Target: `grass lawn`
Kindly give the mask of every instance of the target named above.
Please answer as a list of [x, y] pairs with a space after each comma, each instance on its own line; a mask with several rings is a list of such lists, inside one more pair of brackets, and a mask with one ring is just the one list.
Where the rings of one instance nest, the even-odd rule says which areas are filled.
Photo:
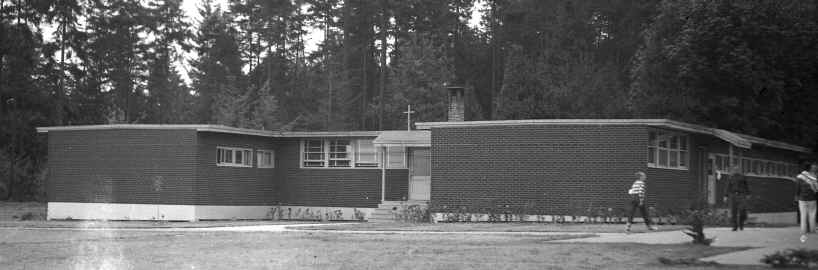
[[[509, 232], [573, 232], [606, 233], [612, 232], [619, 233], [624, 232], [625, 224], [563, 224], [541, 223], [439, 223], [435, 224], [429, 223], [397, 223], [364, 223], [352, 224], [332, 225], [309, 227], [300, 227], [297, 229], [324, 230], [341, 230], [364, 231], [436, 231], [441, 232], [474, 231]], [[685, 226], [675, 225], [658, 226], [660, 231], [681, 230]], [[648, 231], [643, 224], [634, 224], [632, 227], [632, 232], [637, 233]]]
[[[5, 269], [600, 269], [648, 269], [685, 268], [680, 266], [671, 267], [660, 264], [657, 257], [682, 258], [701, 257], [719, 254], [740, 249], [686, 245], [594, 244], [549, 243], [548, 240], [565, 238], [569, 236], [436, 235], [381, 235], [314, 232], [258, 233], [213, 232], [181, 232], [32, 230], [4, 227], [0, 232], [0, 264]], [[718, 267], [708, 266], [700, 269], [747, 269], [747, 267]]]

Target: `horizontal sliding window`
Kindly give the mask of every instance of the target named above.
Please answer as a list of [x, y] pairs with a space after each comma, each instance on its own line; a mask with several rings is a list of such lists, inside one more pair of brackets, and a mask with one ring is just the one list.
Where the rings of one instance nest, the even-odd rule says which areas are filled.
[[308, 139], [301, 142], [301, 168], [376, 168], [380, 167], [379, 156], [372, 139]]
[[348, 167], [352, 167], [352, 148], [349, 140], [329, 140], [329, 167], [341, 167], [339, 168]]
[[649, 131], [647, 150], [647, 163], [649, 167], [675, 169], [688, 169], [689, 159], [689, 140], [687, 135], [669, 132], [659, 132]]
[[325, 162], [324, 144], [324, 140], [305, 140], [302, 145], [302, 151], [303, 167], [325, 167], [326, 161]]
[[374, 145], [372, 140], [356, 140], [356, 156], [355, 167], [379, 167], [377, 148]]
[[[733, 164], [739, 167], [742, 173], [749, 176], [761, 177], [784, 178], [792, 178], [799, 173], [799, 170], [797, 164], [786, 162], [763, 159], [734, 156], [733, 159]], [[714, 154], [714, 167], [717, 172], [725, 174], [730, 174], [730, 159], [729, 155], [723, 154]]]
[[252, 149], [245, 148], [227, 147], [217, 146], [217, 165], [220, 166], [247, 167], [252, 167]]

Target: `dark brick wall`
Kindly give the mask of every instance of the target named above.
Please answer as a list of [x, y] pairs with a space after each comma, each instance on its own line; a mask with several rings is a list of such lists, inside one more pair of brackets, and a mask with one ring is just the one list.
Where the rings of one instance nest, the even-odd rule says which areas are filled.
[[[300, 140], [289, 139], [281, 142], [277, 152], [279, 164], [279, 178], [283, 180], [282, 199], [284, 204], [307, 206], [360, 207], [374, 208], [380, 203], [381, 195], [381, 169], [377, 168], [369, 169], [334, 169], [318, 168], [304, 169], [300, 168]], [[404, 169], [397, 170], [387, 170], [386, 200], [399, 200], [403, 197], [407, 196], [408, 170]]]
[[[700, 189], [700, 185], [704, 184], [703, 180], [705, 176], [702, 170], [702, 163], [701, 156], [705, 149], [701, 147], [709, 138], [709, 137], [672, 130], [655, 128], [648, 128], [648, 131], [673, 132], [689, 136], [689, 160], [688, 169], [684, 170], [660, 168], [647, 168], [648, 205], [652, 206], [659, 210], [686, 208], [700, 198], [704, 198], [704, 189]], [[644, 163], [647, 164], [647, 154], [645, 154]]]
[[[624, 208], [628, 197], [627, 192], [634, 179], [634, 172], [646, 169], [647, 128], [642, 126], [604, 126], [554, 125], [542, 126], [522, 125], [518, 126], [502, 126], [439, 128], [432, 128], [432, 202], [441, 207], [480, 207], [480, 205], [500, 203], [509, 207], [530, 208], [529, 213], [552, 214], [570, 214], [586, 207], [601, 207]], [[651, 190], [660, 194], [678, 192], [676, 185], [665, 187], [651, 183]], [[676, 175], [660, 176], [657, 172], [649, 173], [663, 185]]]
[[49, 161], [49, 178], [46, 184], [47, 199], [51, 202], [141, 203], [148, 204], [192, 204], [197, 200], [192, 191], [194, 185], [196, 161], [196, 133], [191, 130], [148, 130], [122, 129], [117, 130], [65, 131], [52, 131], [48, 133]]
[[278, 162], [280, 158], [277, 139], [267, 137], [231, 134], [207, 132], [198, 132], [198, 157], [196, 193], [196, 204], [205, 205], [272, 205], [280, 202], [280, 187], [281, 179], [277, 177], [278, 163], [275, 168], [257, 168], [254, 160], [253, 167], [237, 167], [217, 166], [217, 146], [250, 148], [254, 150], [274, 150]]

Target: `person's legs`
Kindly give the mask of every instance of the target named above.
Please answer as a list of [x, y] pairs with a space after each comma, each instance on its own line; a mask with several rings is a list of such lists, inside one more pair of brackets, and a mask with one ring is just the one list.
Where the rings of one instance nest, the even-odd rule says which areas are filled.
[[809, 220], [810, 216], [808, 213], [808, 202], [806, 201], [800, 201], [799, 199], [798, 203], [800, 215], [800, 222], [801, 233], [805, 235], [808, 231], [808, 218]]
[[641, 204], [643, 205], [639, 206], [641, 214], [647, 227], [650, 227], [651, 223], [651, 222], [650, 218], [648, 214], [647, 207], [645, 204]]
[[638, 206], [638, 201], [632, 200], [631, 201], [630, 206], [630, 210], [627, 221], [626, 230], [627, 231], [629, 231], [633, 220], [634, 215]]
[[807, 204], [807, 210], [806, 210], [808, 218], [809, 224], [809, 230], [812, 231], [818, 231], [818, 229], [816, 229], [816, 211], [818, 207], [817, 202], [813, 200], [814, 201], [808, 201]]
[[738, 204], [736, 199], [735, 196], [731, 196], [730, 195], [729, 200], [731, 215], [732, 230], [735, 231], [738, 229], [739, 217]]
[[738, 206], [739, 210], [739, 219], [738, 224], [739, 230], [743, 230], [744, 225], [748, 217], [747, 206], [747, 202], [746, 198], [739, 198]]

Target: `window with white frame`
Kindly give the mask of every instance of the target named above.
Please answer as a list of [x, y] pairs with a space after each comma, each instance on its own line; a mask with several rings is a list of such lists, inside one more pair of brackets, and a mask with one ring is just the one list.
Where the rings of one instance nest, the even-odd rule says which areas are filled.
[[270, 150], [257, 150], [256, 153], [256, 163], [258, 168], [273, 168], [275, 167], [274, 160], [275, 160], [274, 151]]
[[351, 145], [350, 140], [329, 140], [329, 167], [337, 168], [352, 167], [352, 149]]
[[302, 148], [302, 167], [326, 167], [326, 160], [325, 147], [324, 140], [316, 139], [312, 139], [303, 141]]
[[405, 147], [395, 146], [387, 147], [387, 158], [386, 162], [387, 166], [386, 168], [391, 169], [403, 169], [407, 168], [406, 161], [406, 156]]
[[359, 139], [355, 140], [349, 139], [308, 139], [303, 141], [301, 146], [302, 156], [302, 168], [376, 168], [380, 167], [379, 156], [375, 147], [372, 139]]
[[687, 135], [669, 132], [661, 132], [651, 131], [649, 134], [647, 152], [648, 157], [647, 159], [649, 167], [688, 170], [689, 158], [689, 140]]
[[[798, 168], [796, 164], [785, 162], [754, 158], [742, 157], [733, 156], [733, 164], [739, 166], [744, 175], [759, 177], [782, 178], [793, 178], [798, 172]], [[730, 157], [726, 154], [714, 154], [715, 170], [720, 173], [726, 174], [730, 174]]]
[[376, 147], [374, 145], [372, 140], [356, 140], [356, 153], [355, 157], [356, 159], [355, 163], [355, 167], [378, 167], [379, 164], [378, 159], [378, 155]]
[[253, 150], [247, 148], [227, 147], [217, 146], [217, 166], [247, 167], [252, 167], [252, 154]]

